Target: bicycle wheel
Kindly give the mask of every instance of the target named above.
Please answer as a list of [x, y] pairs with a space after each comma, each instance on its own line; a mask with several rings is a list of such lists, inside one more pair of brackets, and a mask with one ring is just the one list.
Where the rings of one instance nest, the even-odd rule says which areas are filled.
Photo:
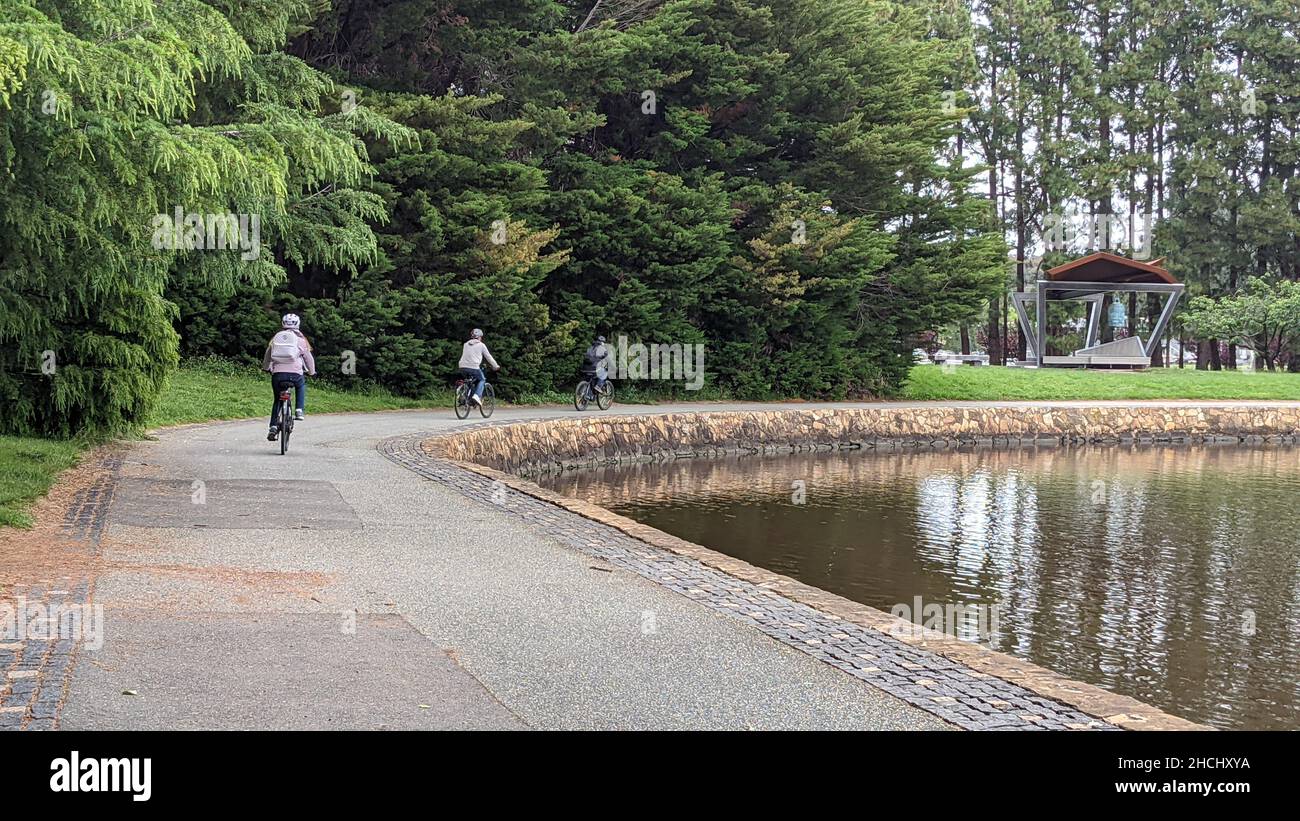
[[589, 397], [587, 381], [580, 381], [575, 388], [574, 397], [574, 405], [576, 410], [583, 411], [587, 408]]
[[292, 431], [293, 416], [290, 410], [290, 403], [287, 401], [281, 401], [280, 422], [280, 452], [283, 456], [287, 453], [289, 438]]
[[478, 407], [483, 418], [487, 418], [491, 416], [494, 410], [494, 387], [490, 384], [485, 384], [480, 406]]
[[611, 407], [613, 399], [613, 387], [611, 383], [607, 381], [604, 385], [596, 390], [596, 402], [599, 409], [603, 410], [607, 410]]
[[457, 387], [453, 405], [455, 414], [458, 419], [463, 419], [467, 418], [470, 412], [469, 388], [468, 383], [462, 383]]

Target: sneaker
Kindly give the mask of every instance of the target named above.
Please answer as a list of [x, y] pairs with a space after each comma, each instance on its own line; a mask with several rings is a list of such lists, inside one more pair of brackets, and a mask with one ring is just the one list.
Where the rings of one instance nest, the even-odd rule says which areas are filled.
[[279, 434], [279, 430], [277, 426], [272, 426], [269, 430], [267, 437], [267, 441], [273, 441], [277, 438]]
[[476, 395], [471, 394], [470, 399], [477, 405], [481, 406], [482, 402], [481, 398]]
[[301, 409], [295, 409], [294, 418], [295, 420], [300, 421], [304, 419], [304, 411]]

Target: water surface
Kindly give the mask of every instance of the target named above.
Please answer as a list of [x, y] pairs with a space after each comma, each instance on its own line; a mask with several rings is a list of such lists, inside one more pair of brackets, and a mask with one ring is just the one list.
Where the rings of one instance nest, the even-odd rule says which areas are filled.
[[997, 626], [982, 643], [1067, 675], [1123, 693], [1194, 721], [1232, 728], [1300, 728], [1300, 468], [1300, 451], [1291, 448], [1147, 447], [906, 452], [900, 455], [857, 452], [690, 460], [579, 471], [543, 479], [541, 483], [681, 537], [882, 610], [913, 603], [998, 605]]

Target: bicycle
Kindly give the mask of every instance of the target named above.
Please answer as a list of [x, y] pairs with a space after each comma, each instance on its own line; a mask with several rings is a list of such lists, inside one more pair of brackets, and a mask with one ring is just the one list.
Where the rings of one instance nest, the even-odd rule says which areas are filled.
[[613, 398], [613, 385], [608, 379], [600, 387], [592, 388], [590, 379], [584, 379], [577, 384], [574, 394], [574, 405], [576, 410], [585, 411], [590, 401], [594, 400], [600, 410], [607, 410], [611, 407]]
[[294, 415], [291, 399], [292, 386], [281, 389], [278, 399], [277, 413], [278, 421], [280, 448], [281, 456], [287, 453], [289, 439], [293, 429]]
[[[464, 419], [468, 417], [473, 405], [471, 397], [474, 389], [474, 382], [472, 378], [461, 375], [456, 380], [456, 390], [453, 407], [457, 419]], [[484, 418], [490, 417], [494, 410], [494, 400], [495, 396], [493, 386], [485, 381], [483, 393], [479, 407], [480, 414]], [[486, 381], [486, 371], [484, 377]]]

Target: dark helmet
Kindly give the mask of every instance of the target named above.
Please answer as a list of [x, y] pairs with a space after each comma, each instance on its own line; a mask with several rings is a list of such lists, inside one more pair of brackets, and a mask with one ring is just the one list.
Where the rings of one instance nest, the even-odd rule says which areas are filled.
[[602, 335], [598, 335], [594, 341], [598, 344], [603, 344], [606, 342], [606, 338]]

